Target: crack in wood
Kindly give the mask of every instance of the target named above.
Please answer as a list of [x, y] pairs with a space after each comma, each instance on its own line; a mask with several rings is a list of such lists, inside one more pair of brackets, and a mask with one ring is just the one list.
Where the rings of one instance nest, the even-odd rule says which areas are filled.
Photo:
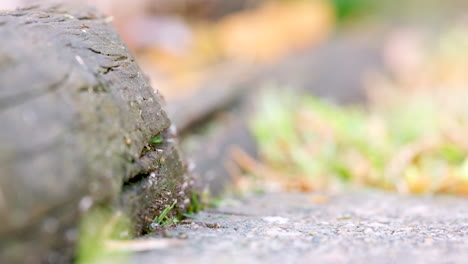
[[109, 89], [103, 85], [101, 84], [96, 84], [98, 85], [90, 86], [84, 86], [79, 88], [78, 91], [81, 93], [86, 93], [84, 92], [93, 93], [108, 93], [109, 91]]

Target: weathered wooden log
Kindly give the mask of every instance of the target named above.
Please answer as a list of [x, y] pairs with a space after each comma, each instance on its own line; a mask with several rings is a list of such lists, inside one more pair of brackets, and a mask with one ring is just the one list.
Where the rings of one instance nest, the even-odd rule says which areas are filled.
[[[27, 263], [47, 259], [56, 262], [64, 253], [64, 249], [75, 243], [79, 216], [94, 205], [110, 205], [123, 208], [134, 220], [137, 232], [145, 232], [154, 218], [168, 205], [177, 200], [177, 208], [182, 212], [186, 206], [193, 181], [187, 174], [168, 119], [162, 107], [163, 98], [154, 90], [107, 19], [91, 9], [73, 6], [54, 5], [50, 6], [39, 6], [8, 12], [0, 13], [0, 225], [0, 263], [22, 262]], [[150, 145], [150, 140], [157, 135], [163, 142]]]

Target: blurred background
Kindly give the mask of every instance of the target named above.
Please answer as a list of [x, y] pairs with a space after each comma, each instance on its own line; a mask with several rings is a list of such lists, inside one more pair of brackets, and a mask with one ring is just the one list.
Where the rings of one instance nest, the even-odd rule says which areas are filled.
[[[70, 3], [84, 3], [96, 7], [108, 16], [153, 84], [166, 98], [168, 111], [182, 134], [184, 147], [197, 166], [195, 170], [207, 182], [212, 193], [222, 193], [227, 182], [234, 182], [234, 192], [273, 190], [339, 190], [349, 187], [380, 188], [406, 193], [448, 193], [468, 196], [468, 96], [468, 0], [417, 0], [395, 1], [353, 0], [71, 0]], [[1, 0], [0, 9], [11, 9], [46, 1]]]

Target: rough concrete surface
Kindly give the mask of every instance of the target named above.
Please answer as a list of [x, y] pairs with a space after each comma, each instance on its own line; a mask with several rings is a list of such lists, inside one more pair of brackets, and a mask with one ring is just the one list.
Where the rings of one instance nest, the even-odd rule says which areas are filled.
[[232, 201], [224, 206], [201, 213], [191, 220], [186, 220], [180, 225], [167, 231], [168, 235], [185, 239], [185, 246], [165, 249], [138, 254], [133, 257], [133, 263], [213, 263], [468, 263], [468, 199], [443, 196], [432, 197], [420, 196], [407, 196], [378, 192], [361, 192], [330, 196], [310, 193], [296, 194], [268, 194], [250, 197], [243, 200]]

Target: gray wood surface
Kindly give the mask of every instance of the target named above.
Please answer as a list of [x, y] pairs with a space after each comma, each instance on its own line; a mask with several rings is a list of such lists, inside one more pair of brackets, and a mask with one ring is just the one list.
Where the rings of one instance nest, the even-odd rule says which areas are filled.
[[[48, 5], [0, 13], [0, 238], [0, 262], [5, 263], [1, 258], [31, 262], [46, 258], [59, 259], [65, 248], [76, 243], [76, 228], [80, 215], [90, 205], [99, 204], [121, 206], [133, 216], [138, 232], [144, 232], [153, 218], [175, 199], [179, 199], [178, 208], [183, 211], [192, 181], [187, 174], [175, 140], [169, 130], [171, 124], [162, 107], [163, 98], [152, 87], [107, 19], [91, 9], [77, 6]], [[143, 151], [150, 139], [159, 134], [163, 136], [163, 143]], [[157, 184], [147, 185], [148, 175], [152, 172], [158, 175]], [[61, 254], [51, 253], [51, 249], [57, 249]]]

